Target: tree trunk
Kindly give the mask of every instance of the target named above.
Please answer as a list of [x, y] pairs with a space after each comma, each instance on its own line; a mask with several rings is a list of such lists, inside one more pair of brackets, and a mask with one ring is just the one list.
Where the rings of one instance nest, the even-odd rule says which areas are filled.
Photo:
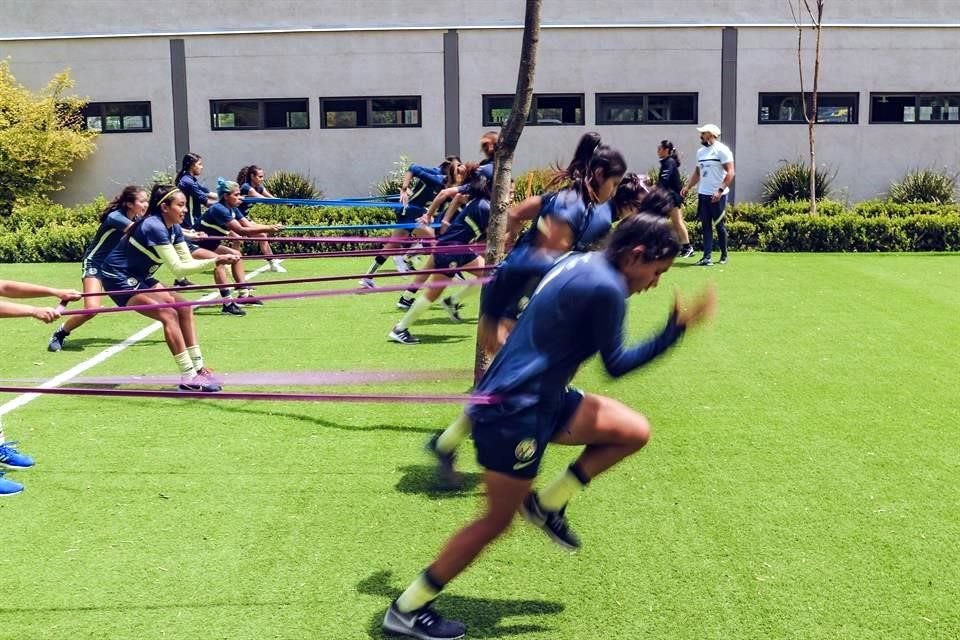
[[[491, 202], [491, 214], [487, 230], [487, 245], [485, 260], [488, 265], [498, 264], [504, 259], [507, 222], [506, 213], [510, 205], [510, 188], [514, 153], [531, 108], [537, 55], [540, 36], [540, 17], [542, 0], [526, 0], [525, 19], [516, 91], [509, 118], [503, 127], [496, 145], [494, 160], [494, 175]], [[491, 363], [478, 339], [475, 358], [475, 382]]]

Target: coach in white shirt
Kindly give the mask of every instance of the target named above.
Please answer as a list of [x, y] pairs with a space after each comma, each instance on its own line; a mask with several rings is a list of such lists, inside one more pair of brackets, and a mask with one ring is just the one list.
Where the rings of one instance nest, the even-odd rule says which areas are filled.
[[685, 197], [687, 192], [699, 183], [698, 194], [698, 217], [701, 223], [703, 238], [703, 257], [696, 265], [703, 266], [712, 266], [713, 232], [713, 224], [716, 224], [718, 242], [721, 254], [719, 263], [724, 264], [728, 261], [727, 241], [728, 237], [725, 221], [725, 209], [729, 188], [735, 177], [734, 157], [730, 149], [718, 140], [721, 133], [720, 128], [713, 124], [707, 124], [697, 129], [700, 135], [701, 148], [697, 151], [697, 165], [681, 193]]

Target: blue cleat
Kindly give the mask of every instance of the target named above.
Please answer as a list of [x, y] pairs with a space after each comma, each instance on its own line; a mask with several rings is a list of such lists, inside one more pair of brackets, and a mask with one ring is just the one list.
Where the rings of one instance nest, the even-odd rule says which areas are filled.
[[23, 491], [24, 487], [18, 483], [7, 479], [3, 477], [3, 472], [0, 472], [0, 497], [18, 494]]
[[26, 469], [35, 465], [34, 460], [30, 457], [17, 451], [14, 446], [17, 442], [8, 442], [0, 444], [0, 466], [11, 469]]

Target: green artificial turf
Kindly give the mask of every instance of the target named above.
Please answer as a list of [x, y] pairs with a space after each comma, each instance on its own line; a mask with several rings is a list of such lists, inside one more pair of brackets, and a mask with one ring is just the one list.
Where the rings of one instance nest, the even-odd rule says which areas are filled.
[[[689, 295], [710, 279], [718, 286], [719, 312], [712, 326], [690, 334], [661, 361], [614, 382], [589, 362], [575, 381], [582, 388], [621, 399], [651, 417], [655, 435], [647, 448], [600, 478], [571, 504], [568, 514], [585, 547], [576, 555], [565, 554], [522, 521], [440, 596], [438, 610], [468, 623], [468, 638], [581, 639], [960, 638], [960, 434], [958, 351], [960, 259], [957, 255], [826, 255], [734, 254], [731, 264], [704, 269], [679, 264], [663, 277], [660, 289], [632, 299], [629, 335], [639, 339], [662, 324], [675, 286]], [[478, 468], [469, 442], [460, 453], [468, 487], [451, 495], [436, 489], [423, 443], [458, 413], [457, 405], [216, 402], [43, 397], [5, 416], [6, 436], [38, 460], [36, 468], [8, 475], [26, 485], [24, 494], [0, 500], [4, 569], [0, 573], [0, 638], [380, 639], [379, 622], [389, 601], [431, 560], [447, 536], [474, 514], [481, 502]], [[392, 294], [282, 301], [251, 309], [246, 318], [222, 317], [215, 308], [197, 314], [201, 343], [210, 366], [218, 371], [463, 370], [457, 379], [363, 387], [362, 391], [463, 392], [470, 384], [476, 297], [466, 307], [470, 323], [454, 326], [438, 308], [412, 329], [425, 343], [414, 347], [388, 343], [384, 337], [398, 316]], [[0, 322], [0, 378], [50, 378], [147, 325], [144, 317], [122, 313], [97, 318], [71, 336], [63, 353], [45, 351], [51, 328], [27, 319]], [[87, 375], [176, 372], [160, 332], [91, 369]], [[78, 287], [77, 265], [0, 265], [0, 277]], [[363, 271], [362, 259], [287, 261], [291, 277]], [[558, 446], [548, 451], [540, 481], [553, 477], [577, 452]]]

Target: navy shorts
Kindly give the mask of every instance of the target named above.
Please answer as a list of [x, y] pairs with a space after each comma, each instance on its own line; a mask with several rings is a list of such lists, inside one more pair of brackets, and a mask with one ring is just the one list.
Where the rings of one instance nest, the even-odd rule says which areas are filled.
[[188, 248], [190, 249], [191, 253], [198, 248], [202, 248], [214, 252], [220, 247], [222, 238], [218, 237], [207, 237], [209, 238], [198, 239], [195, 245], [192, 246], [188, 243]]
[[470, 416], [473, 424], [472, 434], [477, 454], [477, 461], [484, 468], [517, 478], [532, 479], [537, 475], [547, 444], [568, 425], [584, 398], [583, 392], [568, 386], [557, 404], [551, 407], [545, 407], [540, 403], [518, 413], [493, 421], [487, 421]]
[[[469, 252], [465, 253], [452, 253], [450, 254], [442, 253], [433, 254], [434, 268], [439, 269], [451, 269], [465, 266], [478, 258], [478, 254]], [[451, 272], [448, 276], [453, 276]]]
[[99, 277], [103, 286], [105, 291], [109, 293], [111, 298], [117, 306], [126, 306], [135, 293], [127, 293], [115, 295], [109, 292], [117, 291], [136, 290], [145, 290], [150, 289], [160, 283], [151, 276], [141, 279], [131, 277], [105, 273], [101, 271]]
[[91, 277], [100, 279], [100, 266], [90, 263], [86, 261], [83, 261], [81, 267], [82, 265], [82, 274], [81, 279], [87, 278]]

